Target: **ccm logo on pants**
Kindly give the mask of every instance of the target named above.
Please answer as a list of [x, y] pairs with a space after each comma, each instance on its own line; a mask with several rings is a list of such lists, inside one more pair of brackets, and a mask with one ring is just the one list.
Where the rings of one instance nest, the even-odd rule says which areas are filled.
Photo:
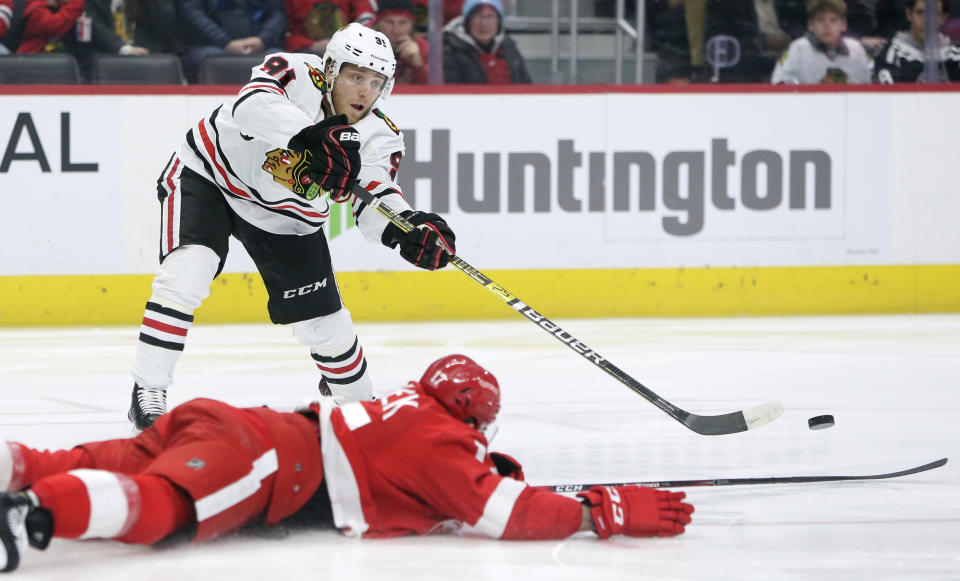
[[327, 283], [327, 278], [298, 288], [283, 291], [283, 299], [289, 299], [308, 294], [322, 288], [326, 287]]

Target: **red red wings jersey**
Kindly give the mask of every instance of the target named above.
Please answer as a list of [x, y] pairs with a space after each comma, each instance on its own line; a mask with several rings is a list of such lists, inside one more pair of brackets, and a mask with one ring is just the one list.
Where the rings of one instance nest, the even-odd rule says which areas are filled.
[[[276, 53], [267, 55], [262, 63], [252, 69], [250, 82], [242, 88], [235, 99], [224, 103], [190, 128], [177, 153], [183, 163], [218, 186], [233, 210], [246, 221], [263, 230], [278, 234], [308, 234], [320, 229], [329, 216], [330, 203], [326, 195], [310, 199], [300, 184], [299, 173], [305, 168], [300, 153], [286, 149], [290, 139], [302, 129], [323, 119], [322, 102], [327, 82], [321, 71], [321, 57], [309, 54]], [[382, 111], [375, 109], [353, 126], [360, 132], [362, 168], [359, 175], [360, 185], [382, 198], [396, 211], [410, 209], [394, 180], [404, 149], [402, 133]], [[377, 212], [363, 212], [363, 204], [354, 198], [354, 210], [358, 225], [367, 239], [378, 244], [387, 220]]]
[[577, 530], [581, 520], [581, 505], [575, 500], [531, 487], [522, 482], [500, 476], [488, 454], [486, 437], [468, 425], [455, 419], [432, 397], [425, 394], [416, 383], [375, 402], [357, 402], [334, 408], [324, 402], [321, 408], [321, 439], [324, 473], [329, 492], [335, 524], [346, 534], [380, 537], [441, 532], [466, 524], [494, 538], [529, 539], [565, 538]]

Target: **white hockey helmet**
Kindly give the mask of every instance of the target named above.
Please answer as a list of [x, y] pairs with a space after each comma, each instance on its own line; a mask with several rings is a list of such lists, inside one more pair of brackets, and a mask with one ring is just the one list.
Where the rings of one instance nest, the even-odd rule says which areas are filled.
[[332, 91], [341, 67], [345, 62], [374, 71], [385, 76], [386, 80], [377, 101], [389, 96], [394, 85], [394, 75], [396, 67], [396, 60], [390, 42], [384, 34], [358, 23], [351, 23], [336, 32], [331, 38], [326, 47], [322, 62], [322, 69], [326, 78], [328, 92]]

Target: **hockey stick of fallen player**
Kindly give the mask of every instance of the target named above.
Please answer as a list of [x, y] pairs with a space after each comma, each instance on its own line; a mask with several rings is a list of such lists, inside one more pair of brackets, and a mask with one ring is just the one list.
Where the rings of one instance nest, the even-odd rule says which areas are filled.
[[[780, 402], [772, 401], [744, 410], [720, 415], [708, 416], [693, 414], [675, 406], [630, 376], [546, 317], [533, 309], [458, 256], [450, 256], [450, 263], [476, 281], [511, 307], [573, 350], [695, 432], [704, 435], [718, 435], [736, 433], [763, 426], [781, 415], [783, 408]], [[351, 190], [360, 200], [376, 210], [406, 233], [415, 228], [412, 224], [370, 193], [358, 185], [354, 185]]]
[[671, 488], [770, 484], [789, 484], [840, 481], [874, 480], [894, 478], [915, 474], [944, 466], [948, 462], [946, 457], [933, 462], [912, 468], [883, 474], [845, 476], [801, 476], [779, 477], [741, 478], [725, 478], [698, 480], [686, 480], [616, 483], [578, 484], [563, 484], [539, 486], [536, 487], [558, 493], [574, 493], [589, 489], [595, 486], [616, 486], [633, 485], [654, 488]]

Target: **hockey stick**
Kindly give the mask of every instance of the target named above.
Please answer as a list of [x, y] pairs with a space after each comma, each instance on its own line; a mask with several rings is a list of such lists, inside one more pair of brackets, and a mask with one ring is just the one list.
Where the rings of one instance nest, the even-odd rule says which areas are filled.
[[753, 478], [726, 478], [699, 480], [686, 480], [616, 483], [578, 484], [564, 484], [540, 486], [535, 487], [558, 493], [572, 493], [588, 490], [595, 486], [616, 486], [633, 485], [654, 488], [671, 488], [770, 484], [788, 484], [821, 482], [874, 480], [894, 478], [920, 473], [944, 466], [948, 462], [946, 457], [933, 462], [905, 470], [883, 474], [848, 476], [805, 476]]
[[[658, 407], [663, 411], [695, 432], [704, 435], [718, 435], [736, 433], [763, 426], [781, 415], [783, 408], [779, 401], [771, 401], [748, 409], [715, 416], [708, 416], [693, 414], [675, 406], [630, 376], [550, 320], [527, 305], [498, 284], [458, 256], [450, 256], [450, 263], [487, 289], [515, 310], [595, 365]], [[375, 209], [403, 231], [408, 232], [414, 228], [411, 223], [365, 189], [355, 184], [351, 190], [360, 200]]]

